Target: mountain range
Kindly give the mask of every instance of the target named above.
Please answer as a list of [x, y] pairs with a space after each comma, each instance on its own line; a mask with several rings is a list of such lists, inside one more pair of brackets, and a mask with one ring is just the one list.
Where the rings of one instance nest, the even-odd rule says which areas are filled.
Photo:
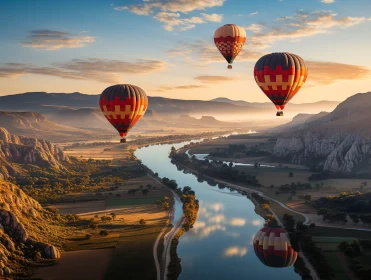
[[[3, 96], [0, 97], [0, 110], [9, 111], [18, 111], [37, 112], [45, 115], [49, 120], [57, 122], [61, 124], [71, 125], [72, 120], [78, 121], [82, 124], [81, 127], [98, 127], [103, 117], [100, 113], [98, 105], [99, 95], [92, 95], [77, 93], [57, 93], [35, 92], [27, 92], [18, 94]], [[149, 96], [149, 109], [157, 112], [160, 116], [167, 115], [171, 115], [176, 118], [181, 115], [202, 116], [204, 115], [217, 117], [221, 115], [228, 116], [235, 115], [236, 117], [247, 116], [251, 114], [275, 114], [275, 107], [270, 103], [251, 103], [243, 101], [235, 101], [225, 98], [218, 98], [210, 101], [192, 100], [183, 100]], [[330, 111], [335, 108], [338, 102], [326, 101], [320, 101], [320, 102], [304, 104], [289, 104], [285, 111], [289, 114], [298, 111], [304, 113], [316, 113], [322, 110]]]

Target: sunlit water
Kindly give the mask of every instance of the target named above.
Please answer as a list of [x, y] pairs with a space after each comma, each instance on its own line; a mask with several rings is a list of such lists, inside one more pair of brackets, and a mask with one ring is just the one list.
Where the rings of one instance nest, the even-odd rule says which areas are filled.
[[[254, 212], [254, 205], [249, 199], [227, 189], [221, 190], [217, 187], [210, 186], [207, 182], [200, 183], [194, 174], [185, 174], [177, 169], [176, 165], [172, 164], [168, 156], [172, 146], [179, 148], [191, 142], [187, 141], [176, 144], [155, 145], [139, 149], [135, 153], [136, 157], [140, 158], [143, 164], [158, 174], [161, 178], [166, 177], [176, 180], [179, 187], [191, 186], [200, 202], [200, 207], [197, 221], [192, 229], [183, 235], [180, 239], [177, 252], [181, 260], [182, 272], [179, 278], [184, 280], [229, 279], [302, 279], [299, 275], [295, 273], [293, 267], [283, 268], [270, 268], [261, 263], [254, 253], [252, 243], [254, 235], [263, 226], [264, 220]], [[175, 223], [181, 214], [181, 204], [176, 204]]]

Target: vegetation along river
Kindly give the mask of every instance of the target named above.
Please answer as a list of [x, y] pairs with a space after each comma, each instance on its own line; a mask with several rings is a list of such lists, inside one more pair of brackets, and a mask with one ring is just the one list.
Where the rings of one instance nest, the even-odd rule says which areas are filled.
[[[200, 203], [200, 207], [197, 220], [193, 228], [180, 237], [177, 252], [181, 260], [182, 272], [179, 279], [183, 280], [226, 279], [302, 279], [299, 275], [294, 272], [294, 267], [280, 268], [272, 268], [264, 265], [256, 256], [252, 245], [254, 236], [264, 224], [264, 219], [254, 212], [254, 204], [247, 198], [226, 188], [221, 190], [216, 186], [209, 185], [206, 181], [200, 183], [194, 174], [186, 174], [182, 171], [179, 171], [168, 156], [173, 145], [177, 149], [191, 143], [188, 141], [175, 144], [154, 145], [138, 149], [135, 154], [137, 158], [141, 159], [142, 163], [153, 171], [158, 173], [161, 178], [166, 177], [177, 181], [179, 187], [190, 186], [195, 192]], [[174, 225], [180, 217], [182, 212], [182, 204], [176, 203]], [[194, 140], [191, 142], [199, 142]]]

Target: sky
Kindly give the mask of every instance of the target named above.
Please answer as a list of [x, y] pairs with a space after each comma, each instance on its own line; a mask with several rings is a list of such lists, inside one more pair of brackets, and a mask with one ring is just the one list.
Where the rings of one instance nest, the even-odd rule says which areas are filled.
[[[2, 0], [0, 4], [0, 95], [4, 95], [35, 91], [58, 92], [80, 92], [88, 94], [99, 94], [110, 85], [127, 83], [142, 87], [149, 96], [160, 96], [178, 99], [193, 99], [208, 100], [219, 97], [256, 102], [268, 102], [267, 98], [256, 84], [253, 75], [254, 65], [261, 56], [274, 52], [290, 52], [301, 56], [307, 63], [309, 75], [306, 83], [298, 94], [292, 99], [292, 103], [303, 103], [324, 100], [342, 101], [355, 93], [371, 91], [371, 56], [369, 51], [371, 43], [371, 1], [367, 0], [128, 0], [53, 0]], [[213, 36], [216, 28], [228, 23], [237, 24], [246, 30], [247, 40], [243, 49], [233, 64], [233, 70], [227, 70], [227, 63], [214, 45]]]

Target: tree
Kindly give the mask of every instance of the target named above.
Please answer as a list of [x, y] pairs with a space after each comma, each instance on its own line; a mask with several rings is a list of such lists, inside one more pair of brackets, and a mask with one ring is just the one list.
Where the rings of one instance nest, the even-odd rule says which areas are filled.
[[306, 194], [304, 197], [306, 203], [309, 203], [311, 201], [312, 197], [310, 194]]
[[260, 207], [265, 210], [269, 210], [270, 206], [267, 204], [261, 204]]
[[288, 198], [288, 201], [292, 201], [292, 197], [290, 195]]
[[229, 164], [229, 168], [230, 166], [232, 169], [233, 165], [233, 162], [230, 162]]
[[293, 172], [290, 172], [289, 175], [289, 177], [293, 177], [294, 176]]
[[272, 184], [271, 186], [270, 184], [270, 188], [274, 189], [272, 188], [276, 187]]
[[112, 212], [110, 215], [111, 215], [113, 220], [115, 220], [117, 215], [116, 214]]
[[259, 165], [258, 162], [255, 162], [254, 164], [254, 168], [257, 169]]
[[330, 212], [329, 211], [327, 208], [322, 208], [318, 210], [317, 213], [319, 215], [324, 215]]
[[157, 172], [153, 174], [155, 175], [153, 176], [158, 177], [158, 173]]
[[140, 219], [139, 222], [139, 224], [143, 226], [146, 225], [146, 221], [144, 219]]
[[101, 236], [108, 236], [109, 234], [110, 233], [106, 230], [101, 230], [100, 233]]
[[142, 194], [144, 195], [148, 194], [149, 190], [147, 189], [142, 189]]
[[90, 234], [86, 234], [85, 238], [88, 240], [90, 240], [92, 237], [92, 235]]
[[359, 216], [356, 214], [351, 214], [349, 215], [354, 224], [358, 224], [360, 221]]

